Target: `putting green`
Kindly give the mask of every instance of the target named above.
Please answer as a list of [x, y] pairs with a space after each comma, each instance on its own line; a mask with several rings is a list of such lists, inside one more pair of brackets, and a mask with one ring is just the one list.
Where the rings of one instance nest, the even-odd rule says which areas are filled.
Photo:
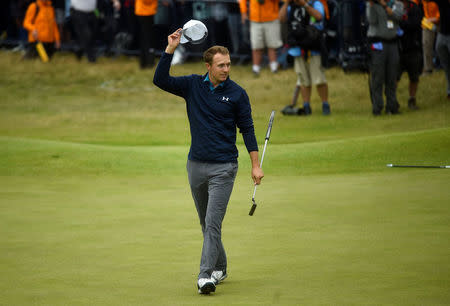
[[[386, 164], [448, 165], [450, 148], [450, 106], [444, 95], [445, 77], [442, 71], [421, 78], [417, 97], [420, 111], [410, 111], [405, 107], [408, 96], [408, 85], [406, 76], [398, 83], [398, 96], [403, 115], [371, 117], [366, 74], [345, 74], [337, 67], [327, 70], [332, 116], [322, 117], [317, 94], [312, 95], [313, 115], [308, 117], [285, 117], [277, 113], [264, 162], [265, 177], [256, 194], [257, 208], [254, 217], [248, 216], [253, 188], [250, 176], [250, 163], [240, 133], [237, 137], [240, 154], [238, 175], [223, 227], [223, 241], [228, 252], [229, 276], [210, 297], [197, 294], [196, 284], [202, 241], [200, 227], [189, 189], [185, 169], [190, 137], [183, 100], [158, 89], [151, 82], [153, 71], [140, 71], [134, 58], [100, 59], [96, 65], [76, 61], [71, 54], [56, 54], [49, 65], [34, 61], [21, 62], [19, 54], [1, 51], [0, 62], [0, 282], [0, 305], [376, 305], [448, 305], [450, 300], [450, 170], [386, 168]], [[296, 78], [292, 69], [282, 70], [274, 75], [264, 69], [260, 78], [253, 78], [250, 66], [233, 66], [232, 78], [247, 90], [251, 101], [256, 133], [261, 148], [271, 109], [281, 110], [290, 101]], [[174, 76], [205, 72], [204, 63], [191, 62], [171, 68]]]
[[[390, 304], [394, 305], [445, 304], [450, 298], [448, 291], [450, 270], [448, 245], [450, 217], [449, 171], [438, 169], [391, 169], [382, 164], [376, 169], [369, 164], [369, 171], [360, 171], [363, 163], [348, 173], [340, 174], [341, 169], [328, 168], [329, 174], [310, 174], [306, 165], [304, 176], [297, 174], [302, 168], [292, 170], [285, 175], [272, 167], [287, 155], [297, 153], [298, 147], [275, 145], [268, 148], [266, 176], [256, 195], [258, 207], [253, 217], [248, 216], [252, 187], [249, 177], [248, 156], [241, 157], [241, 166], [223, 228], [223, 240], [228, 251], [229, 277], [211, 297], [199, 297], [195, 287], [201, 244], [201, 233], [184, 170], [186, 147], [124, 148], [8, 138], [2, 138], [2, 160], [7, 161], [1, 168], [0, 217], [2, 251], [0, 257], [2, 301], [8, 305], [77, 305], [84, 304], [107, 305], [142, 304], [152, 305], [207, 304], [227, 305], [236, 303], [244, 305]], [[317, 158], [325, 151], [334, 152], [333, 146], [339, 146], [347, 155], [355, 148], [349, 144], [332, 142], [305, 146], [304, 157], [315, 154]], [[361, 155], [367, 155], [380, 139], [353, 139], [368, 150]], [[165, 156], [152, 173], [152, 163], [164, 152]], [[429, 139], [435, 139], [442, 131], [428, 133]], [[402, 135], [405, 142], [418, 135]]]

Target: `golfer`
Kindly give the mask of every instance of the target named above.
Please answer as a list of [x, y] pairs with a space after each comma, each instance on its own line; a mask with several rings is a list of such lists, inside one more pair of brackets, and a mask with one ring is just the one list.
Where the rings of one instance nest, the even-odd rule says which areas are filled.
[[182, 31], [179, 29], [172, 34], [168, 36], [168, 45], [163, 53], [156, 69], [153, 82], [162, 89], [185, 99], [191, 134], [191, 145], [188, 157], [187, 166], [188, 177], [192, 194], [198, 214], [203, 234], [203, 245], [197, 285], [200, 294], [208, 294], [215, 291], [216, 285], [227, 277], [227, 263], [226, 254], [221, 239], [221, 229], [227, 206], [232, 190], [238, 167], [237, 159], [238, 153], [236, 146], [236, 127], [239, 128], [250, 156], [252, 167], [251, 175], [255, 184], [260, 184], [264, 174], [258, 163], [258, 148], [254, 130], [249, 99], [244, 89], [231, 80], [229, 76], [231, 62], [228, 49], [221, 46], [214, 46], [205, 51], [203, 56], [206, 64], [207, 73], [203, 75], [193, 75], [177, 77], [170, 76], [169, 72], [174, 52], [180, 42]]

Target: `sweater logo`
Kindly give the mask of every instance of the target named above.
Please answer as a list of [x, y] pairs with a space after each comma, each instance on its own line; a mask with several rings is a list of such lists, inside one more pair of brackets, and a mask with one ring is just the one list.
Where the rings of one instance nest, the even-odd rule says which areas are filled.
[[229, 97], [227, 97], [223, 96], [222, 99], [222, 101], [224, 101], [228, 102], [229, 101]]

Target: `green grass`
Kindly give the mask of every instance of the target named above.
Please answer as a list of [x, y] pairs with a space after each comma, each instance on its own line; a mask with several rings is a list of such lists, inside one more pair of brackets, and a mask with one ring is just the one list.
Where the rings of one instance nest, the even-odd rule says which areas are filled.
[[[17, 54], [2, 52], [0, 58], [0, 171], [0, 305], [417, 305], [450, 305], [450, 205], [450, 170], [386, 168], [386, 163], [437, 165], [449, 164], [450, 140], [449, 102], [444, 99], [445, 78], [442, 72], [421, 78], [418, 96], [420, 111], [413, 112], [406, 110], [407, 90], [406, 75], [399, 84], [398, 96], [404, 114], [372, 118], [367, 92], [367, 76], [363, 74], [343, 74], [337, 67], [327, 71], [333, 115], [323, 118], [316, 92], [313, 97], [313, 115], [309, 117], [285, 117], [277, 113], [264, 164], [265, 177], [256, 195], [258, 207], [253, 217], [248, 216], [252, 188], [249, 159], [239, 135], [240, 168], [223, 227], [223, 240], [228, 252], [229, 277], [212, 296], [198, 296], [195, 286], [202, 240], [196, 212], [190, 195], [185, 168], [190, 136], [183, 100], [158, 90], [151, 82], [154, 70], [140, 71], [134, 58], [102, 59], [92, 67], [67, 55], [58, 55], [50, 65], [34, 62], [22, 62]], [[253, 78], [249, 66], [233, 67], [232, 78], [246, 88], [251, 99], [258, 141], [262, 146], [269, 114], [289, 103], [295, 81], [292, 69], [273, 75], [264, 70], [260, 79]], [[173, 74], [204, 73], [202, 63], [191, 62], [173, 68]]]

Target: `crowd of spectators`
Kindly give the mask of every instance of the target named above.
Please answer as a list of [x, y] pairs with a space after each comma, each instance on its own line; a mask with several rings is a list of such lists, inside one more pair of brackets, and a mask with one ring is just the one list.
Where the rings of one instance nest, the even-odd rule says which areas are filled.
[[[335, 48], [334, 53], [361, 50], [370, 74], [370, 94], [374, 115], [381, 115], [383, 108], [386, 113], [397, 114], [399, 107], [396, 95], [397, 83], [405, 70], [409, 77], [409, 109], [417, 109], [416, 96], [420, 75], [432, 73], [440, 65], [445, 70], [448, 83], [447, 98], [450, 99], [449, 61], [450, 55], [449, 0], [222, 0], [218, 1], [210, 0], [6, 0], [1, 2], [0, 13], [0, 43], [22, 51], [25, 58], [36, 57], [36, 44], [41, 44], [51, 58], [56, 48], [73, 52], [80, 61], [85, 56], [89, 62], [95, 62], [98, 56], [112, 56], [120, 54], [138, 55], [140, 67], [144, 69], [153, 67], [155, 56], [163, 52], [169, 34], [191, 19], [201, 20], [207, 27], [209, 32], [207, 40], [200, 45], [187, 44], [177, 49], [171, 64], [181, 64], [189, 54], [201, 54], [204, 49], [214, 44], [226, 46], [230, 51], [232, 58], [252, 59], [252, 72], [258, 76], [264, 63], [264, 51], [267, 50], [267, 65], [274, 74], [291, 59], [297, 78], [292, 106], [295, 106], [297, 97], [301, 93], [304, 109], [296, 109], [295, 114], [311, 114], [310, 102], [311, 85], [315, 85], [323, 103], [323, 114], [330, 114], [328, 99], [328, 85], [324, 73], [330, 49]], [[364, 29], [364, 40], [356, 42], [361, 46], [346, 48], [349, 44], [344, 41], [354, 29]], [[313, 47], [297, 36], [302, 31], [312, 36], [318, 30], [323, 33], [317, 46]], [[344, 15], [352, 10], [337, 8], [344, 3], [356, 3], [358, 17]], [[334, 26], [334, 36], [329, 31]], [[386, 97], [386, 106], [384, 102], [383, 92]], [[292, 113], [292, 108], [286, 113]], [[330, 36], [334, 42], [330, 43]]]
[[[119, 53], [138, 55], [141, 46], [160, 52], [164, 49], [167, 42], [167, 35], [191, 19], [197, 19], [205, 23], [209, 31], [208, 41], [204, 45], [219, 44], [228, 47], [233, 55], [240, 54], [250, 54], [248, 30], [241, 26], [240, 11], [238, 0], [211, 1], [157, 0], [142, 1], [138, 0], [52, 0], [51, 4], [54, 9], [54, 16], [60, 35], [62, 49], [76, 52], [79, 57], [82, 49], [90, 62], [95, 60], [91, 46], [93, 45], [97, 55], [112, 55]], [[3, 0], [1, 4], [0, 33], [3, 39], [3, 44], [18, 45], [18, 49], [24, 49], [28, 42], [28, 34], [24, 24], [25, 16], [30, 4], [49, 1], [31, 0]], [[151, 66], [151, 58], [144, 59], [141, 53], [141, 66]], [[200, 52], [204, 46], [192, 47], [191, 53]], [[154, 35], [144, 35], [144, 31]], [[145, 3], [152, 3], [148, 7]], [[142, 38], [150, 36], [147, 40]]]

